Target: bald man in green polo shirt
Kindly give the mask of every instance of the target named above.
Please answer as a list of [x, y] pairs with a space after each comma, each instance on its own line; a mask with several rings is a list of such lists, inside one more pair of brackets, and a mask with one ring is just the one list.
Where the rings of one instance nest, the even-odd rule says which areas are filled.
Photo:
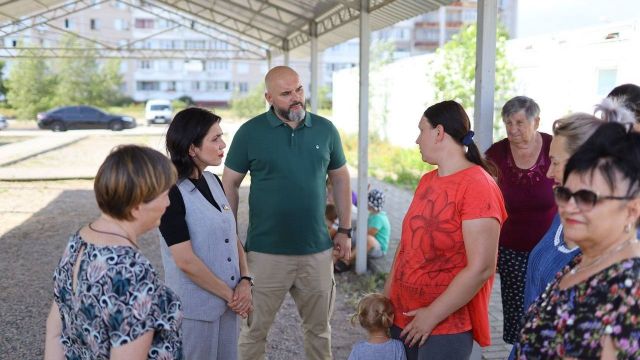
[[[332, 255], [347, 260], [351, 252], [351, 200], [350, 179], [338, 131], [329, 120], [306, 111], [304, 90], [298, 74], [289, 67], [279, 66], [270, 70], [265, 77], [266, 90], [265, 98], [271, 106], [268, 111], [244, 123], [234, 137], [227, 156], [222, 181], [232, 209], [237, 216], [239, 187], [247, 172], [251, 173], [249, 201], [249, 227], [245, 246], [249, 268], [254, 277], [253, 298], [254, 310], [242, 324], [239, 342], [239, 359], [264, 359], [267, 334], [277, 312], [287, 292], [291, 293], [302, 319], [306, 359], [331, 359], [331, 336], [329, 320], [331, 316], [335, 292]], [[329, 236], [324, 217], [326, 201], [326, 182], [327, 174], [333, 185], [333, 194], [338, 212], [340, 227], [333, 241]]]

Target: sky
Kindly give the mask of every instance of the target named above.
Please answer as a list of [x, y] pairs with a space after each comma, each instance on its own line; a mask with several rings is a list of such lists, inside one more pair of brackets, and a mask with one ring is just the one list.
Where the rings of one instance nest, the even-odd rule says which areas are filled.
[[617, 22], [633, 20], [640, 20], [640, 0], [518, 0], [518, 19], [516, 37], [525, 37], [585, 27], [601, 25]]

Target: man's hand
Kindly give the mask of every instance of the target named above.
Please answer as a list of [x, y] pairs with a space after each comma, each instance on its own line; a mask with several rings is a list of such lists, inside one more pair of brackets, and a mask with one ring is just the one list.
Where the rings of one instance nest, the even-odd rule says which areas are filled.
[[341, 233], [337, 233], [334, 238], [334, 248], [333, 252], [336, 257], [348, 263], [351, 257], [351, 239], [345, 234]]

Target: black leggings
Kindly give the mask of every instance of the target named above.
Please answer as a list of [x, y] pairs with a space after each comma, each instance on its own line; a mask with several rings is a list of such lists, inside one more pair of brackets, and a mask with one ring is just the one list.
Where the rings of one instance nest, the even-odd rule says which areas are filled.
[[[471, 331], [462, 333], [442, 335], [430, 335], [424, 344], [419, 347], [414, 345], [413, 347], [404, 346], [406, 354], [408, 360], [468, 360], [471, 356], [473, 345], [473, 339]], [[398, 340], [403, 341], [400, 337], [402, 329], [394, 325], [391, 329], [391, 337]]]
[[524, 292], [526, 277], [526, 271], [529, 253], [516, 251], [502, 247], [500, 247], [499, 251], [497, 267], [500, 274], [501, 293], [503, 312], [503, 339], [506, 343], [513, 344], [518, 341], [518, 336], [520, 332], [522, 324], [522, 318], [524, 314]]

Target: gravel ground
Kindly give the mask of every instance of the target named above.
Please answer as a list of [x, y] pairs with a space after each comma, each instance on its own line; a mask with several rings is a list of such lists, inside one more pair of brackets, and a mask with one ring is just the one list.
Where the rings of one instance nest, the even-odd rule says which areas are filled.
[[[45, 321], [52, 298], [52, 274], [70, 234], [91, 220], [99, 214], [92, 192], [92, 180], [70, 180], [43, 182], [0, 182], [0, 274], [0, 317], [3, 321], [0, 339], [0, 359], [36, 359], [43, 357]], [[284, 303], [268, 338], [268, 359], [303, 359], [302, 334], [300, 328], [300, 320], [293, 302], [289, 296]], [[348, 295], [339, 286], [332, 323], [333, 332], [332, 343], [334, 359], [346, 359], [353, 344], [364, 336], [361, 329], [352, 327], [347, 320], [354, 308], [346, 300]], [[162, 271], [157, 237], [151, 232], [141, 238], [141, 249], [158, 270]], [[354, 275], [340, 275], [336, 277], [338, 283], [349, 281]], [[246, 211], [240, 213], [240, 223], [246, 224]], [[247, 189], [243, 188], [242, 195], [246, 198]]]

